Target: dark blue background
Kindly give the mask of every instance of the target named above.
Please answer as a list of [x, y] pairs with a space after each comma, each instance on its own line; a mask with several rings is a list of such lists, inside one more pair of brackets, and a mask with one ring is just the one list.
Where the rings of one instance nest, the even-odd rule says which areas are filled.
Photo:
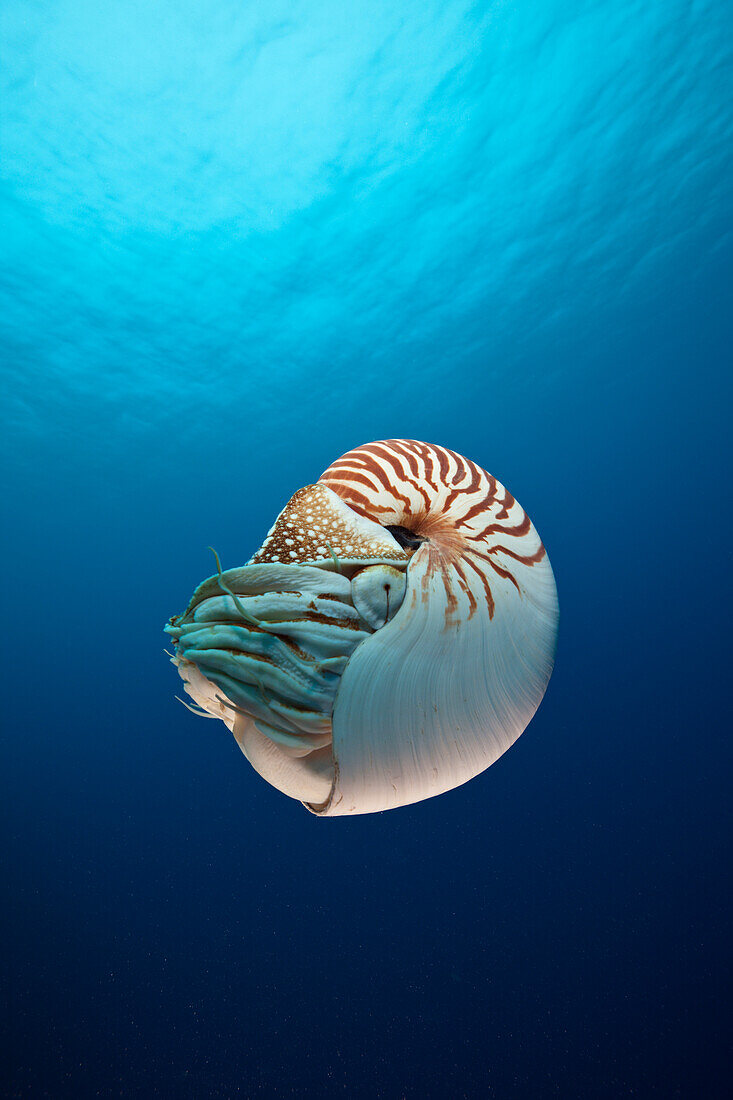
[[[722, 1096], [729, 978], [731, 512], [728, 488], [731, 337], [727, 5], [720, 3], [542, 3], [266, 4], [19, 2], [3, 5], [0, 323], [3, 387], [3, 834], [4, 1085], [11, 1096], [673, 1097]], [[443, 443], [471, 457], [504, 481], [530, 513], [548, 548], [560, 591], [561, 627], [556, 669], [538, 716], [510, 752], [471, 784], [415, 807], [353, 819], [317, 819], [254, 775], [223, 725], [198, 720], [179, 707], [161, 626], [211, 569], [210, 542], [230, 567], [248, 559], [286, 499], [350, 446], [392, 435]]]

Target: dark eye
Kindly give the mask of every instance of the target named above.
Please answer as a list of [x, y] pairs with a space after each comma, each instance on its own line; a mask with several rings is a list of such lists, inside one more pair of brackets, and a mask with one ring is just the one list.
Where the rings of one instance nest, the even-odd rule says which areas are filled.
[[427, 540], [423, 537], [405, 527], [396, 525], [386, 525], [385, 529], [392, 535], [401, 547], [413, 549], [417, 547]]

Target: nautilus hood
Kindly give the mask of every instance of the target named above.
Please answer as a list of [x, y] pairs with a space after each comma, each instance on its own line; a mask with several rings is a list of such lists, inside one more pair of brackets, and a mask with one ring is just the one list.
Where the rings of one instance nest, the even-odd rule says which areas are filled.
[[252, 766], [271, 784], [323, 816], [372, 812], [415, 802], [460, 785], [492, 764], [523, 731], [540, 703], [552, 670], [558, 615], [556, 589], [547, 554], [528, 516], [510, 493], [486, 471], [449, 449], [409, 440], [389, 440], [362, 445], [334, 462], [315, 484], [299, 489], [280, 513], [265, 540], [245, 566], [215, 574], [198, 586], [184, 614], [172, 618], [166, 628], [175, 643], [174, 661], [198, 713], [225, 721]]

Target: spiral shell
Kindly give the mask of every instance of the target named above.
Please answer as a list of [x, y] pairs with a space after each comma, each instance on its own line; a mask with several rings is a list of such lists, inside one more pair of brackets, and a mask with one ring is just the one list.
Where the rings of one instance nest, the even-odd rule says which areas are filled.
[[186, 612], [166, 628], [176, 641], [175, 661], [192, 697], [205, 714], [224, 719], [255, 769], [280, 790], [303, 801], [313, 812], [328, 816], [377, 811], [418, 801], [460, 785], [493, 763], [526, 727], [542, 698], [552, 670], [558, 614], [554, 577], [544, 547], [524, 510], [498, 481], [474, 463], [449, 449], [406, 439], [363, 444], [335, 461], [315, 484], [297, 490], [246, 567], [212, 576], [197, 589]]

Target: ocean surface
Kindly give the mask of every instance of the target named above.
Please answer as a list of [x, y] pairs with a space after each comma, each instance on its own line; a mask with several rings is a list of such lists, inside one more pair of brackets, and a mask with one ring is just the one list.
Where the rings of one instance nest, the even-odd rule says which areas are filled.
[[[733, 12], [726, 0], [389, 0], [5, 0], [0, 7], [0, 342], [3, 596], [2, 663], [2, 1094], [15, 1097], [589, 1098], [722, 1096], [729, 1072], [731, 696], [731, 235]], [[184, 711], [161, 627], [212, 569], [211, 544], [227, 568], [246, 562], [290, 495], [354, 445], [393, 436], [442, 444], [470, 457], [509, 486], [541, 532], [557, 578], [562, 620], [555, 672], [536, 718], [511, 750], [476, 780], [437, 798], [383, 814], [319, 820], [252, 771], [223, 725]]]

